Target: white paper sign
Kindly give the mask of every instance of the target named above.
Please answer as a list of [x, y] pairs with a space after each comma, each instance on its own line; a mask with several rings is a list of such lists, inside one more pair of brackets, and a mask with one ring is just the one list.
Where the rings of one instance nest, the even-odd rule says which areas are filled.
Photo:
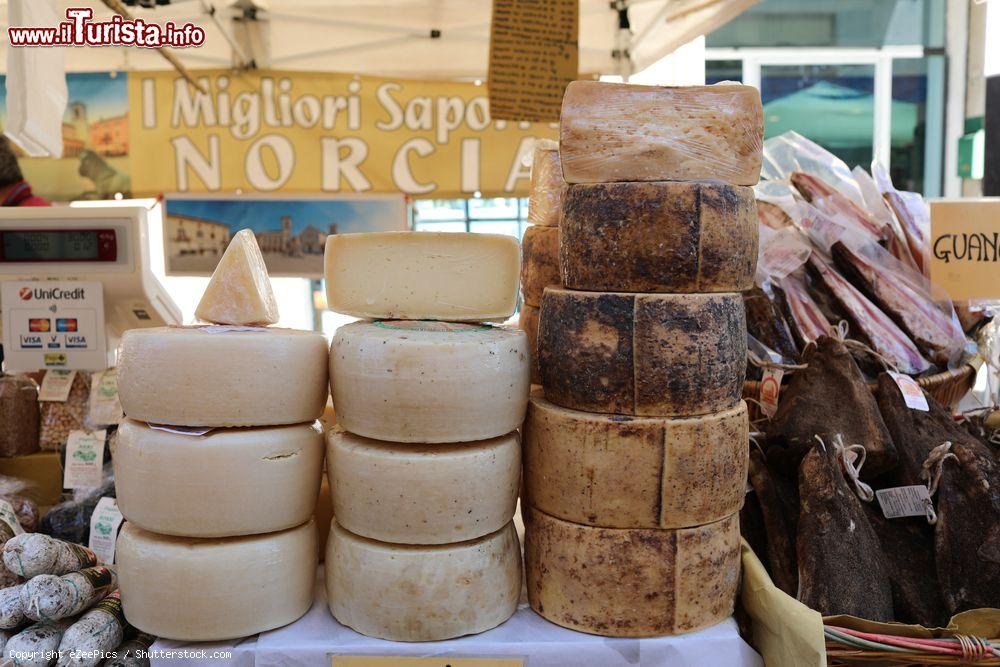
[[68, 397], [77, 372], [69, 370], [50, 370], [45, 373], [39, 391], [39, 401], [52, 402], [66, 402]]
[[124, 518], [118, 507], [115, 498], [101, 497], [91, 517], [88, 547], [98, 555], [99, 563], [107, 565], [114, 564], [114, 559], [118, 530]]
[[0, 521], [8, 525], [11, 529], [14, 535], [22, 534], [24, 531], [10, 502], [4, 500], [0, 500]]
[[117, 373], [115, 368], [111, 368], [104, 371], [96, 372], [92, 374], [89, 402], [89, 415], [90, 423], [94, 425], [107, 425], [118, 424], [124, 416], [118, 393]]
[[106, 434], [106, 429], [94, 431], [73, 430], [68, 435], [63, 483], [63, 487], [69, 489], [100, 487], [102, 480], [102, 472]]
[[761, 410], [767, 417], [771, 418], [776, 414], [780, 394], [781, 382], [784, 372], [782, 369], [768, 368], [763, 370], [759, 398]]
[[876, 491], [876, 495], [884, 515], [888, 519], [919, 516], [923, 517], [927, 515], [927, 510], [932, 504], [927, 487], [923, 485], [911, 485], [913, 486], [895, 487]]
[[909, 376], [890, 371], [888, 372], [899, 388], [903, 396], [905, 404], [912, 409], [923, 411], [929, 411], [929, 407], [926, 398], [921, 389], [915, 380]]

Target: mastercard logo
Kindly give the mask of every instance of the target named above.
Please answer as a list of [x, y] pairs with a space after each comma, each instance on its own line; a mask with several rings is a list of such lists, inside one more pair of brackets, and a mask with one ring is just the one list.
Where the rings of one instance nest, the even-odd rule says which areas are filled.
[[32, 288], [26, 287], [22, 287], [19, 291], [19, 295], [22, 300], [31, 300], [33, 291]]

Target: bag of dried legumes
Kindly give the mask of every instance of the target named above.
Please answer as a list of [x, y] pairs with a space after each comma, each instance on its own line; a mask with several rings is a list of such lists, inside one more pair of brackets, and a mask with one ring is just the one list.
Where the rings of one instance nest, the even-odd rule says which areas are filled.
[[66, 442], [69, 432], [86, 428], [89, 406], [91, 375], [85, 372], [50, 370], [45, 373], [39, 392], [40, 410], [40, 424], [39, 445], [42, 450], [58, 451]]
[[30, 454], [39, 450], [39, 425], [40, 421], [38, 396], [39, 386], [24, 374], [0, 374], [0, 457], [10, 457]]

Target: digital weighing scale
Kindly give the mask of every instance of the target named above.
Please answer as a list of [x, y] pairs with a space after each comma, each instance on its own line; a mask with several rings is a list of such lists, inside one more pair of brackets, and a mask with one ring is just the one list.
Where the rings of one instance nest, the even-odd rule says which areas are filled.
[[84, 208], [50, 207], [28, 208], [0, 208], [0, 318], [6, 366], [9, 371], [32, 371], [50, 368], [101, 370], [114, 364], [114, 355], [123, 330], [180, 323], [183, 316], [152, 270], [157, 261], [162, 268], [163, 256], [150, 254], [150, 224], [145, 207], [112, 205]]

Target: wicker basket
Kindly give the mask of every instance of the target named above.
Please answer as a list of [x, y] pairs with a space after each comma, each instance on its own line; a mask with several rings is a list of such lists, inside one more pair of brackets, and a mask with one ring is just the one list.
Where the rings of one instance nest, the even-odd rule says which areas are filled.
[[[955, 369], [917, 379], [918, 385], [939, 403], [954, 409], [961, 399], [974, 385], [978, 370], [977, 366], [970, 364], [966, 364]], [[743, 399], [754, 399], [748, 402], [751, 421], [759, 419], [761, 415], [756, 402], [760, 395], [760, 381], [745, 381], [743, 391]], [[869, 388], [874, 392], [877, 386], [869, 383]]]

